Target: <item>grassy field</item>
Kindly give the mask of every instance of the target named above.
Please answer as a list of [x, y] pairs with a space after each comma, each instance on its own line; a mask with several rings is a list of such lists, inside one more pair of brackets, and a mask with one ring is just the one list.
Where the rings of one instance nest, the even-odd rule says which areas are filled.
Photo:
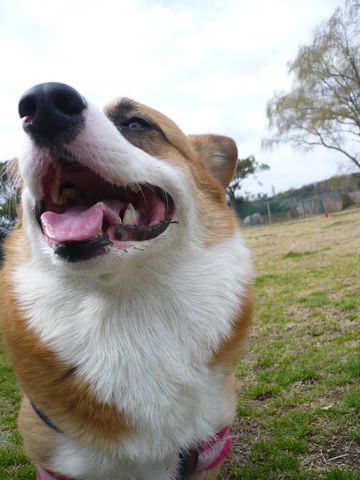
[[[319, 217], [243, 230], [253, 254], [256, 267], [255, 285], [257, 304], [253, 327], [237, 370], [241, 385], [237, 413], [237, 420], [233, 428], [234, 448], [222, 471], [220, 480], [318, 480], [360, 480], [360, 210], [350, 210], [331, 216], [329, 220]], [[19, 398], [11, 368], [1, 352], [0, 360], [0, 479], [34, 479], [34, 470], [23, 455], [20, 438], [15, 427]]]
[[333, 215], [327, 220], [321, 216], [244, 230], [244, 234], [253, 253], [256, 269], [255, 284], [257, 303], [253, 326], [242, 360], [237, 369], [241, 385], [237, 413], [237, 421], [234, 427], [234, 449], [223, 471], [221, 479], [258, 480], [302, 479], [360, 480], [360, 210], [350, 210]]

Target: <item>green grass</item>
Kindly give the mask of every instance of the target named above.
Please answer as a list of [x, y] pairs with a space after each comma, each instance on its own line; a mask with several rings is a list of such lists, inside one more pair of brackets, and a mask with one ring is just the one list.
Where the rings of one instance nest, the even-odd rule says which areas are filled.
[[346, 212], [346, 221], [352, 228], [346, 227], [341, 213], [326, 221], [320, 217], [244, 230], [244, 234], [253, 253], [256, 268], [255, 289], [257, 302], [252, 331], [242, 359], [236, 370], [241, 385], [234, 428], [234, 448], [222, 471], [220, 479], [243, 480], [293, 479], [360, 480], [360, 272], [359, 240], [360, 236], [360, 210], [355, 210], [350, 213]]
[[313, 255], [317, 253], [316, 251], [312, 251], [296, 252], [290, 251], [282, 256], [281, 258], [285, 260], [290, 259], [300, 259], [307, 256]]
[[16, 422], [20, 400], [20, 396], [12, 369], [0, 347], [0, 478], [3, 480], [28, 480], [35, 478], [35, 471], [33, 466], [29, 462], [23, 453], [22, 440], [16, 428]]

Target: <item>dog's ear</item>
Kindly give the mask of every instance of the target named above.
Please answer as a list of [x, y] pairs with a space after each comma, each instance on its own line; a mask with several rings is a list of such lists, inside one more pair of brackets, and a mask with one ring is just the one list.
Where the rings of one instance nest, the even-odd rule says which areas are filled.
[[231, 138], [219, 135], [209, 134], [204, 135], [189, 135], [188, 138], [193, 146], [212, 174], [225, 188], [229, 185], [234, 173], [238, 157], [238, 151], [235, 143]]

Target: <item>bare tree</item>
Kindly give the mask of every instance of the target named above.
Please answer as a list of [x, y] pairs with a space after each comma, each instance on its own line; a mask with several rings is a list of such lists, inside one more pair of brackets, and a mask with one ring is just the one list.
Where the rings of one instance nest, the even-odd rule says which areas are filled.
[[294, 75], [293, 87], [289, 93], [275, 93], [267, 105], [268, 126], [273, 135], [263, 140], [263, 146], [268, 147], [284, 142], [303, 149], [309, 149], [320, 146], [340, 152], [349, 160], [360, 169], [359, 145], [360, 141], [360, 2], [352, 0], [347, 0], [343, 8], [337, 8], [329, 19], [321, 23], [314, 33], [311, 45], [300, 46], [297, 58], [288, 64], [288, 72]]
[[251, 155], [243, 159], [238, 159], [234, 175], [226, 191], [229, 202], [233, 207], [236, 201], [236, 193], [240, 191], [241, 187], [241, 182], [247, 177], [251, 175], [255, 175], [259, 172], [270, 168], [267, 164], [261, 164], [256, 161], [254, 156]]

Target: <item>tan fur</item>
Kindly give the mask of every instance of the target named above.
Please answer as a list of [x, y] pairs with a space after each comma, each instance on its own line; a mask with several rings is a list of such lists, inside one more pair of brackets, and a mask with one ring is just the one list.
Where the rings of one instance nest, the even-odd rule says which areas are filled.
[[[185, 156], [181, 158], [177, 155], [168, 155], [172, 152], [164, 152], [164, 158], [178, 159], [178, 165], [184, 168], [184, 157], [192, 162], [187, 165], [191, 172], [196, 184], [196, 199], [199, 215], [202, 220], [203, 236], [205, 245], [209, 247], [213, 246], [232, 237], [238, 225], [238, 221], [233, 211], [228, 208], [225, 203], [225, 190], [233, 175], [237, 157], [237, 149], [235, 143], [226, 137], [215, 135], [185, 136], [173, 128], [169, 131], [166, 124], [161, 124], [172, 143]], [[223, 152], [227, 160], [223, 169], [214, 167], [214, 158], [218, 152]], [[227, 173], [219, 174], [223, 170]]]
[[213, 176], [220, 182], [222, 186], [226, 188], [233, 177], [238, 155], [236, 144], [231, 138], [218, 135], [208, 135], [191, 135], [188, 137], [201, 158], [206, 164]]
[[224, 364], [228, 364], [230, 369], [239, 358], [240, 350], [246, 336], [252, 317], [254, 301], [254, 296], [252, 291], [252, 287], [249, 286], [246, 294], [243, 298], [243, 303], [241, 311], [233, 323], [233, 329], [231, 334], [227, 340], [223, 342], [215, 353], [212, 362], [214, 364], [220, 362]]

